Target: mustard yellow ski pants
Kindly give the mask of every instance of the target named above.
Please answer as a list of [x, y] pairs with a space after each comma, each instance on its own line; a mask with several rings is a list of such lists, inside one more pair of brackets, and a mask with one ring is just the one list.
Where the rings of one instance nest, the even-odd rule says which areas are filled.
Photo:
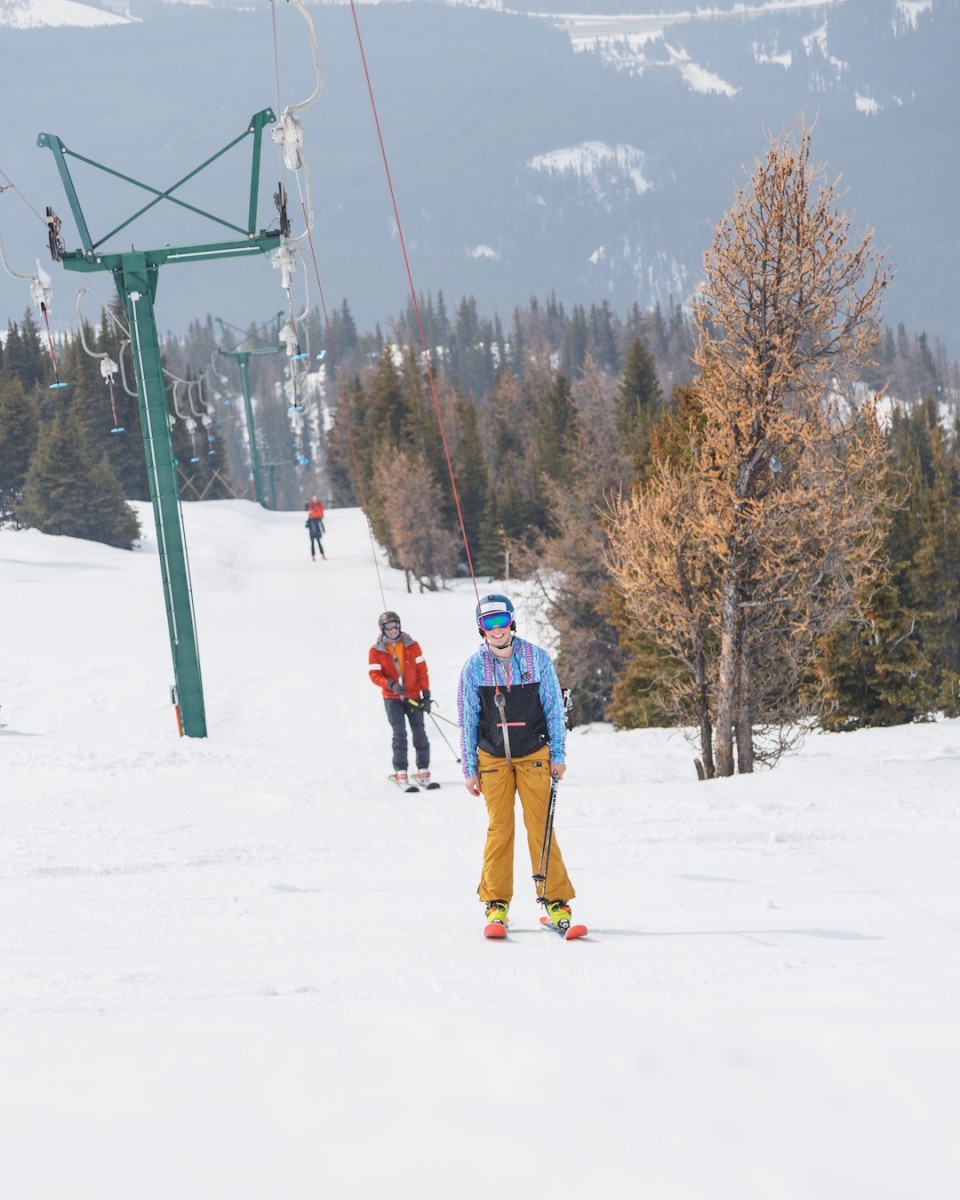
[[[478, 753], [480, 787], [486, 803], [489, 823], [484, 851], [483, 868], [478, 894], [482, 901], [499, 899], [509, 902], [513, 896], [515, 817], [515, 798], [519, 793], [533, 874], [537, 873], [540, 863], [551, 783], [549, 754], [546, 750], [512, 760], [510, 767], [504, 759], [495, 757], [481, 749]], [[555, 835], [551, 844], [545, 894], [546, 899], [571, 900], [575, 893], [565, 867]]]

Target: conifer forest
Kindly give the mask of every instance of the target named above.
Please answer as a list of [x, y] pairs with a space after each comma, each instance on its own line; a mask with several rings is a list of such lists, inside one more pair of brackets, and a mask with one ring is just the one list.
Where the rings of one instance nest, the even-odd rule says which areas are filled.
[[[557, 297], [529, 298], [504, 317], [479, 313], [475, 299], [420, 295], [386, 329], [358, 332], [346, 299], [327, 316], [314, 308], [303, 320], [296, 373], [278, 341], [279, 321], [235, 330], [208, 316], [162, 346], [181, 500], [254, 499], [274, 509], [300, 510], [314, 493], [329, 507], [359, 506], [409, 588], [434, 589], [463, 574], [532, 581], [542, 617], [557, 631], [557, 672], [573, 697], [572, 721], [689, 727], [704, 779], [774, 762], [810, 724], [837, 731], [960, 715], [960, 377], [934, 338], [883, 323], [881, 301], [889, 270], [868, 244], [850, 245], [830, 187], [812, 163], [806, 138], [772, 145], [715, 235], [701, 292], [692, 306], [615, 314], [606, 303], [568, 308]], [[61, 343], [52, 344], [28, 308], [0, 343], [0, 523], [132, 548], [140, 529], [127, 500], [150, 500], [123, 308], [115, 300]]]

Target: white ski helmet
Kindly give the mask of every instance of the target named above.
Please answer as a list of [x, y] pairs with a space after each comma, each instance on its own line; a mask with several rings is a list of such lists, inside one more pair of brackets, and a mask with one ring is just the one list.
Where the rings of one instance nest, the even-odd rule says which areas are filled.
[[486, 616], [497, 613], [508, 613], [511, 617], [510, 629], [515, 632], [516, 624], [514, 618], [514, 606], [508, 597], [502, 594], [489, 594], [481, 599], [476, 608], [476, 620], [481, 632], [484, 632], [482, 623], [482, 619]]

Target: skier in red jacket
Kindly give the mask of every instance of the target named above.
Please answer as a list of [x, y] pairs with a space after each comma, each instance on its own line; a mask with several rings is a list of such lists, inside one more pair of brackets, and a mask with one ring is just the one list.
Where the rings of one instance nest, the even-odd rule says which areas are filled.
[[387, 611], [379, 616], [380, 637], [369, 651], [370, 680], [381, 689], [385, 708], [392, 730], [392, 758], [396, 781], [400, 784], [408, 783], [408, 750], [406, 724], [409, 720], [418, 771], [414, 781], [422, 785], [429, 783], [430, 748], [424, 725], [424, 716], [431, 708], [428, 667], [419, 643], [402, 630], [397, 612]]
[[306, 507], [307, 513], [306, 527], [309, 529], [311, 557], [314, 562], [316, 558], [315, 546], [319, 551], [321, 558], [325, 559], [321, 538], [324, 531], [324, 507], [317, 497], [313, 496], [310, 502]]

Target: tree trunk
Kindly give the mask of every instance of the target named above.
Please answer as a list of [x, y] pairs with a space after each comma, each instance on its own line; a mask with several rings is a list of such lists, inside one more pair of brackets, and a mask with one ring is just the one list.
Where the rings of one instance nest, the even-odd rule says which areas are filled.
[[720, 777], [732, 776], [734, 772], [733, 749], [733, 737], [738, 667], [738, 625], [737, 588], [733, 578], [733, 570], [728, 566], [728, 573], [723, 585], [720, 636], [720, 651], [716, 725], [716, 775]]
[[709, 707], [709, 692], [706, 676], [706, 658], [702, 643], [698, 649], [696, 659], [697, 710], [700, 732], [701, 757], [700, 761], [700, 779], [712, 779], [715, 775], [715, 766], [713, 750], [713, 728]]
[[753, 773], [754, 761], [751, 682], [745, 623], [741, 618], [738, 633], [738, 661], [736, 703], [734, 722], [737, 752], [737, 765], [738, 773]]

